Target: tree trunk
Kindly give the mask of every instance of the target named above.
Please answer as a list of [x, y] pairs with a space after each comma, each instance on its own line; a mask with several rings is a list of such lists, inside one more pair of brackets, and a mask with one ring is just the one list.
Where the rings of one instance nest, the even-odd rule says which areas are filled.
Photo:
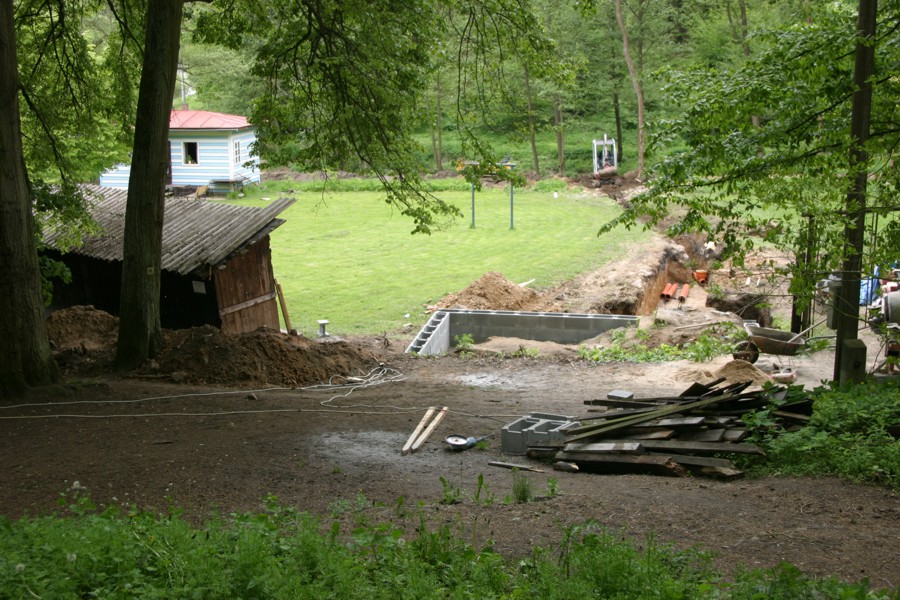
[[734, 21], [731, 4], [730, 0], [726, 0], [725, 5], [728, 23], [729, 23], [729, 29], [732, 35], [733, 40], [737, 43], [741, 43], [740, 35]]
[[[739, 0], [740, 20], [741, 18], [740, 29], [740, 39], [743, 55], [745, 60], [750, 58], [750, 48], [748, 40], [748, 21], [745, 0]], [[758, 115], [751, 115], [751, 122], [753, 126], [758, 128], [760, 125], [760, 119]], [[760, 149], [760, 155], [764, 154], [764, 150]]]
[[540, 178], [540, 171], [539, 158], [536, 143], [536, 136], [534, 120], [533, 105], [533, 98], [532, 89], [530, 83], [530, 75], [528, 65], [524, 64], [524, 72], [528, 118], [528, 130], [533, 162], [533, 169], [536, 176]]
[[43, 385], [59, 381], [60, 374], [51, 354], [42, 302], [41, 280], [37, 256], [31, 200], [21, 141], [21, 126], [18, 107], [18, 82], [13, 3], [4, 1], [0, 7], [0, 281], [4, 282], [4, 291], [0, 296], [0, 394], [21, 394], [28, 386]]
[[429, 124], [429, 130], [432, 148], [433, 158], [435, 162], [435, 166], [436, 170], [439, 170], [438, 163], [437, 145], [436, 140], [435, 128], [435, 124], [433, 122]]
[[616, 130], [617, 152], [617, 165], [621, 165], [623, 154], [624, 143], [622, 129], [622, 125], [618, 92], [613, 92], [613, 97], [614, 113]]
[[638, 121], [637, 140], [637, 156], [638, 162], [636, 176], [639, 180], [642, 176], [644, 168], [645, 151], [644, 130], [644, 101], [641, 81], [636, 71], [635, 66], [630, 53], [628, 36], [622, 9], [622, 0], [615, 0], [616, 18], [622, 36], [623, 46], [623, 54], [629, 73], [637, 100]]
[[178, 61], [183, 0], [150, 0], [147, 15], [147, 27], [142, 75], [140, 84], [132, 161], [126, 208], [119, 335], [116, 362], [120, 368], [129, 369], [136, 368], [159, 352], [163, 344], [160, 321], [160, 271], [166, 176], [169, 157], [168, 139], [169, 125]]
[[853, 179], [846, 200], [846, 208], [848, 221], [845, 227], [846, 244], [843, 249], [842, 281], [837, 296], [835, 310], [837, 317], [837, 333], [833, 378], [841, 383], [842, 370], [845, 374], [851, 373], [844, 351], [845, 342], [858, 339], [860, 283], [864, 243], [868, 170], [868, 154], [864, 146], [869, 137], [872, 91], [870, 79], [874, 70], [874, 44], [876, 25], [877, 0], [859, 0], [858, 17], [858, 35], [869, 42], [857, 41], [854, 80], [856, 90], [853, 94], [851, 124], [851, 143], [849, 164]]
[[442, 88], [439, 75], [436, 79], [436, 122], [435, 120], [437, 136], [434, 155], [437, 171], [443, 171], [442, 145], [442, 132], [443, 128], [442, 121]]
[[554, 124], [557, 147], [558, 163], [558, 170], [560, 175], [564, 176], [566, 172], [565, 147], [565, 136], [563, 126], [563, 121], [559, 94], [554, 94]]

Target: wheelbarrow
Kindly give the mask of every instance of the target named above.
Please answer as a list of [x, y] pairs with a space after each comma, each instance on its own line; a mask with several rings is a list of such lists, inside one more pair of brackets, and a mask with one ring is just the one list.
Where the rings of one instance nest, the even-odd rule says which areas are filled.
[[804, 335], [820, 324], [820, 322], [807, 329], [798, 333], [763, 327], [745, 323], [744, 327], [748, 334], [748, 339], [737, 342], [731, 357], [753, 363], [757, 361], [761, 353], [784, 356], [794, 356], [807, 346], [807, 341]]

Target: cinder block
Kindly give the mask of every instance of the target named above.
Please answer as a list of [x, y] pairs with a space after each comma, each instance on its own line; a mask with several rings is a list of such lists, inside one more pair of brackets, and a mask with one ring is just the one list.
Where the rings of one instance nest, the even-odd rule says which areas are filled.
[[867, 348], [864, 342], [858, 339], [852, 339], [843, 341], [843, 353], [839, 372], [841, 384], [848, 382], [861, 383], [865, 380], [866, 374], [866, 358]]
[[632, 392], [621, 390], [613, 390], [607, 394], [607, 399], [616, 400], [630, 400], [634, 398], [634, 393]]
[[525, 416], [501, 428], [501, 451], [507, 454], [524, 455], [528, 446], [564, 439], [566, 430], [581, 424], [569, 416], [554, 415], [543, 413], [535, 413]]

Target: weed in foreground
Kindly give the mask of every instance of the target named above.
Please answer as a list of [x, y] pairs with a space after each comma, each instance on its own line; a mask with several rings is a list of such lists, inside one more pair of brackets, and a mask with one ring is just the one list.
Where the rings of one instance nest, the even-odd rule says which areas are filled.
[[557, 551], [536, 547], [527, 558], [505, 559], [490, 543], [477, 551], [446, 523], [431, 531], [423, 517], [411, 533], [391, 524], [360, 525], [347, 536], [336, 521], [327, 533], [318, 519], [268, 497], [263, 511], [216, 518], [199, 528], [187, 522], [177, 513], [159, 514], [115, 507], [97, 513], [85, 500], [68, 501], [76, 510], [65, 515], [0, 521], [0, 587], [3, 597], [90, 598], [263, 598], [451, 598], [715, 598], [754, 599], [759, 598], [900, 599], [900, 590], [875, 591], [866, 583], [845, 584], [834, 579], [812, 580], [790, 565], [742, 573], [731, 583], [712, 570], [708, 555], [694, 550], [678, 550], [649, 538], [640, 545], [590, 522], [567, 528]]
[[515, 503], [529, 503], [533, 498], [532, 485], [531, 480], [528, 476], [514, 469], [513, 472], [512, 497]]

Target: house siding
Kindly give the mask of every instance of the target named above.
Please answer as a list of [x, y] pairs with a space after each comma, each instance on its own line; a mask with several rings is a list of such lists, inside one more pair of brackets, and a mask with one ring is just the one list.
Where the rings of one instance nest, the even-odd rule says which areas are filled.
[[[255, 130], [249, 130], [235, 133], [231, 137], [229, 147], [230, 147], [231, 169], [231, 179], [236, 180], [243, 179], [248, 182], [256, 183], [260, 183], [259, 157], [250, 155], [252, 145], [256, 140], [256, 134]], [[235, 162], [234, 158], [233, 148], [235, 143], [240, 144], [240, 159]], [[252, 163], [251, 168], [243, 165], [248, 162]]]
[[[252, 145], [256, 140], [256, 128], [236, 130], [185, 130], [171, 129], [169, 138], [171, 161], [171, 186], [205, 186], [216, 180], [250, 183], [260, 183], [259, 158], [250, 155]], [[120, 164], [100, 174], [99, 183], [103, 187], [127, 189], [130, 175], [130, 165]], [[185, 143], [195, 143], [197, 148], [197, 164], [185, 164]], [[240, 156], [235, 157], [234, 144], [239, 144]], [[251, 163], [249, 167], [244, 163]]]
[[99, 185], [105, 187], [121, 189], [127, 189], [130, 175], [130, 165], [126, 164], [118, 164], [100, 175], [99, 181]]
[[[201, 132], [170, 132], [170, 141], [172, 168], [172, 185], [177, 186], [200, 185], [208, 185], [210, 180], [219, 179], [230, 179], [230, 169], [228, 136], [223, 137], [222, 132]], [[197, 143], [197, 164], [185, 164], [185, 156], [184, 147], [185, 143]]]

